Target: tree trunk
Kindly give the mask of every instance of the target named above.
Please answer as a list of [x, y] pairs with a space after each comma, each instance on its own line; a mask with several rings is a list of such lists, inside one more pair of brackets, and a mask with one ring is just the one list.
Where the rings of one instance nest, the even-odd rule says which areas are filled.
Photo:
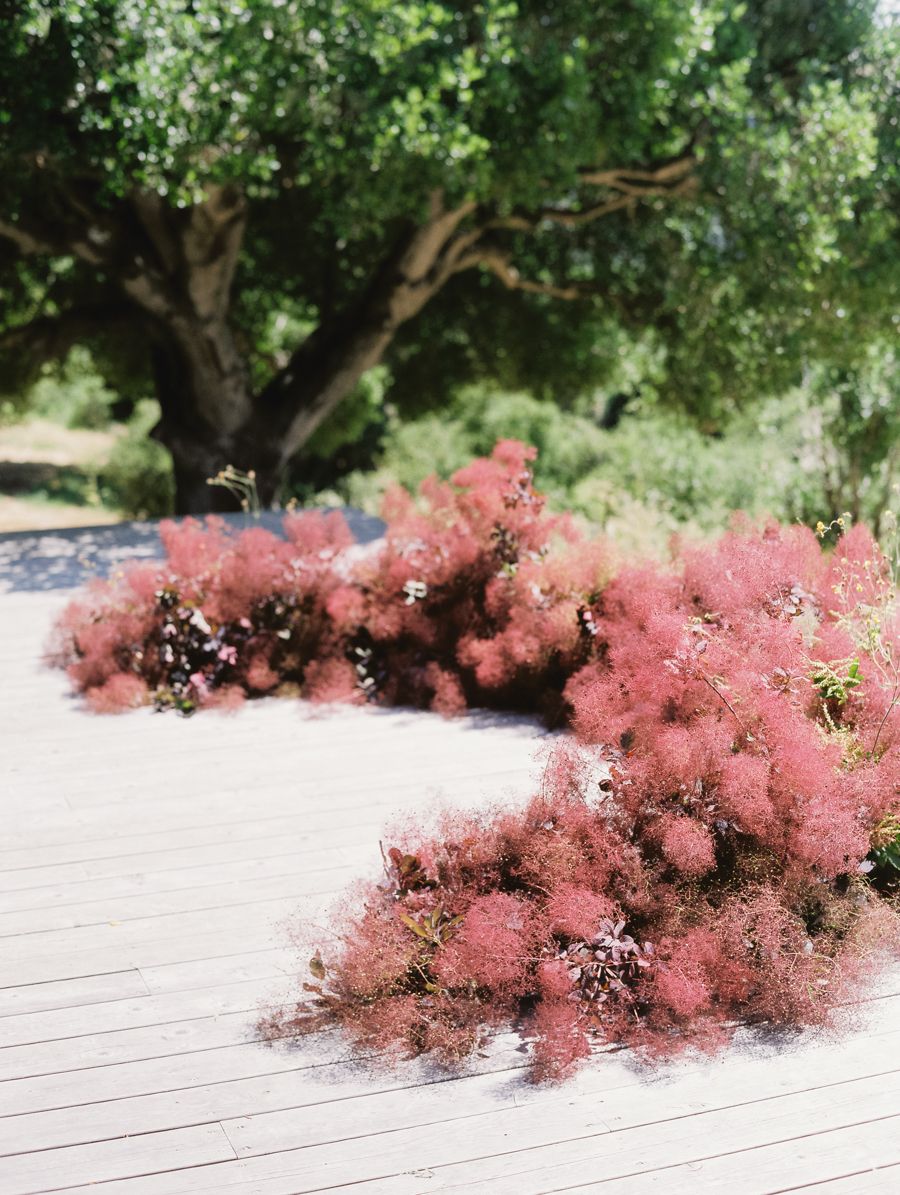
[[228, 466], [245, 473], [254, 472], [257, 498], [262, 507], [271, 507], [281, 500], [285, 472], [291, 459], [321, 424], [352, 391], [366, 371], [380, 361], [393, 336], [394, 328], [375, 321], [351, 318], [315, 332], [292, 360], [292, 368], [275, 379], [257, 395], [245, 394], [246, 417], [236, 425], [228, 420], [223, 403], [221, 418], [217, 413], [217, 403], [222, 403], [222, 379], [213, 371], [190, 369], [177, 345], [166, 343], [154, 350], [153, 365], [162, 417], [153, 434], [169, 451], [173, 459], [177, 514], [222, 512], [241, 509], [239, 500], [224, 487], [209, 485], [207, 480]]
[[266, 509], [282, 501], [285, 471], [293, 454], [319, 424], [323, 405], [330, 410], [349, 393], [371, 361], [367, 358], [355, 369], [341, 369], [339, 378], [331, 378], [319, 388], [317, 377], [310, 377], [305, 388], [309, 423], [300, 437], [289, 425], [290, 418], [267, 403], [265, 391], [254, 400], [248, 394], [253, 413], [244, 423], [229, 432], [200, 414], [212, 410], [218, 395], [214, 383], [203, 389], [182, 373], [174, 375], [166, 368], [154, 368], [162, 416], [152, 434], [171, 454], [175, 484], [175, 513], [179, 515], [229, 512], [241, 510], [240, 498], [221, 485], [213, 485], [208, 482], [228, 466], [245, 474], [252, 473], [258, 504]]
[[380, 361], [400, 326], [414, 316], [451, 276], [473, 234], [452, 242], [458, 225], [473, 209], [472, 203], [445, 212], [438, 192], [433, 197], [429, 219], [420, 226], [406, 225], [357, 302], [319, 326], [294, 353], [285, 367], [255, 396], [249, 390], [248, 371], [228, 322], [228, 291], [243, 222], [242, 203], [224, 193], [195, 211], [187, 229], [172, 228], [170, 216], [153, 197], [138, 196], [137, 208], [172, 286], [161, 288], [157, 277], [138, 273], [122, 283], [127, 294], [155, 317], [152, 360], [162, 417], [153, 435], [170, 450], [174, 462], [177, 513], [199, 513], [240, 508], [240, 498], [207, 481], [228, 466], [245, 473], [254, 472], [259, 504], [269, 507], [279, 499], [284, 472], [291, 458], [354, 388], [364, 373]]
[[[210, 484], [208, 479], [215, 476], [219, 469], [212, 470], [207, 444], [200, 442], [192, 444], [181, 442], [178, 454], [172, 453], [175, 488], [175, 515], [199, 515], [234, 512], [244, 509], [238, 496], [223, 486]], [[283, 478], [280, 471], [263, 471], [256, 469], [254, 473], [257, 500], [263, 509], [279, 503]]]
[[234, 512], [242, 509], [240, 497], [222, 485], [209, 484], [226, 467], [254, 476], [256, 498], [262, 507], [270, 507], [280, 502], [285, 469], [291, 454], [286, 448], [283, 422], [274, 417], [261, 396], [254, 399], [248, 388], [240, 404], [248, 414], [236, 425], [228, 413], [236, 408], [231, 378], [232, 396], [226, 403], [223, 379], [215, 369], [194, 369], [173, 337], [160, 334], [151, 348], [151, 359], [161, 417], [152, 434], [171, 454], [175, 484], [175, 513], [179, 515]]
[[246, 445], [242, 445], [239, 439], [230, 443], [219, 440], [213, 443], [201, 431], [189, 436], [182, 432], [175, 438], [166, 428], [158, 427], [153, 434], [169, 451], [172, 458], [175, 487], [175, 514], [180, 515], [234, 512], [243, 509], [240, 497], [224, 486], [209, 483], [220, 471], [230, 466], [244, 473], [252, 473], [257, 502], [264, 509], [280, 502], [283, 480], [283, 467], [272, 459], [271, 454], [261, 459], [247, 454]]
[[[166, 447], [172, 458], [175, 487], [175, 513], [179, 515], [235, 511], [241, 509], [239, 498], [224, 487], [210, 484], [210, 480], [228, 466], [245, 471], [256, 470], [258, 462], [250, 459], [241, 441], [240, 427], [232, 427], [223, 406], [223, 381], [216, 369], [194, 369], [174, 337], [159, 333], [151, 349], [151, 359], [161, 417], [151, 435]], [[244, 396], [247, 409], [251, 409], [251, 395]], [[268, 502], [272, 486], [267, 484]]]

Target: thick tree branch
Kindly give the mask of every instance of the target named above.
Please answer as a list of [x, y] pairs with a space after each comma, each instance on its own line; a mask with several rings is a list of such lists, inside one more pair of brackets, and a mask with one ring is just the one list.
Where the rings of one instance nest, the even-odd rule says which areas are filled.
[[671, 187], [679, 185], [692, 174], [696, 164], [696, 159], [693, 153], [686, 153], [656, 168], [641, 169], [616, 168], [604, 170], [589, 168], [580, 172], [581, 181], [586, 184], [604, 186], [630, 193], [634, 193], [642, 187], [646, 188]]
[[155, 192], [146, 190], [135, 190], [129, 197], [129, 203], [136, 215], [142, 230], [146, 235], [158, 260], [157, 264], [162, 273], [174, 276], [178, 271], [180, 264], [180, 249], [169, 220], [170, 211], [169, 206], [164, 198]]
[[548, 206], [531, 213], [489, 218], [469, 233], [457, 237], [445, 255], [450, 274], [477, 267], [488, 268], [508, 289], [546, 295], [565, 300], [572, 300], [596, 294], [596, 288], [586, 282], [557, 283], [524, 278], [511, 262], [509, 252], [483, 238], [493, 232], [510, 231], [532, 233], [549, 223], [576, 228], [623, 209], [632, 210], [641, 199], [653, 197], [674, 197], [691, 193], [697, 184], [694, 175], [695, 158], [692, 152], [654, 168], [587, 170], [580, 172], [583, 183], [617, 192], [613, 196], [587, 207], [577, 208]]
[[460, 227], [478, 208], [473, 200], [450, 209], [444, 207], [444, 194], [438, 189], [430, 195], [428, 215], [422, 224], [405, 230], [356, 304], [319, 325], [266, 387], [257, 402], [257, 438], [278, 441], [283, 464], [301, 446], [368, 369], [380, 361], [399, 328], [418, 313], [455, 272], [460, 257], [481, 235], [481, 228], [460, 232]]
[[441, 190], [432, 193], [429, 202], [430, 211], [428, 221], [415, 231], [395, 265], [401, 284], [411, 289], [421, 285], [429, 286], [434, 269], [460, 224], [478, 208], [474, 201], [467, 202], [454, 209], [443, 209], [444, 196]]
[[619, 210], [634, 208], [637, 198], [629, 195], [620, 195], [587, 208], [577, 209], [554, 207], [546, 207], [530, 215], [513, 215], [490, 220], [485, 226], [485, 231], [507, 231], [536, 232], [544, 223], [554, 223], [569, 227], [576, 227], [593, 221]]
[[[482, 234], [480, 229], [457, 235], [458, 227], [478, 208], [473, 200], [449, 210], [443, 208], [443, 194], [437, 190], [430, 196], [429, 217], [424, 224], [407, 231], [383, 263], [358, 303], [332, 322], [332, 326], [353, 327], [382, 335], [394, 333], [399, 326], [416, 314], [452, 274], [459, 255]], [[273, 384], [283, 386], [286, 379], [294, 380], [297, 363], [306, 357], [310, 346], [328, 335], [328, 325], [322, 325], [307, 339]]]
[[[129, 196], [111, 208], [99, 207], [89, 184], [57, 176], [54, 180], [54, 195], [64, 214], [60, 224], [68, 253], [105, 274], [129, 304], [146, 315], [157, 340], [162, 333], [171, 340], [179, 369], [199, 396], [200, 415], [212, 426], [233, 434], [249, 419], [252, 408], [245, 361], [237, 348], [227, 318], [231, 287], [246, 219], [244, 196], [235, 188], [211, 188], [205, 202], [186, 209], [173, 208], [158, 196], [146, 193]], [[166, 417], [173, 423], [180, 415], [171, 403]]]
[[126, 326], [139, 327], [143, 322], [142, 313], [116, 300], [78, 307], [57, 314], [39, 316], [23, 324], [6, 329], [0, 336], [0, 345], [3, 349], [22, 348], [39, 355], [42, 362], [65, 356], [71, 347], [86, 337]]
[[135, 190], [114, 209], [99, 208], [86, 188], [76, 180], [56, 178], [54, 191], [66, 210], [71, 224], [62, 237], [64, 248], [85, 263], [105, 271], [133, 301], [151, 315], [168, 322], [225, 320], [231, 287], [246, 224], [246, 202], [242, 193], [235, 187], [210, 187], [205, 200], [186, 209], [173, 208], [164, 198], [152, 192]]
[[54, 237], [55, 251], [71, 254], [84, 263], [102, 271], [133, 301], [146, 312], [162, 319], [168, 319], [176, 305], [175, 295], [166, 287], [163, 274], [148, 257], [156, 257], [155, 248], [134, 220], [129, 221], [127, 208], [122, 204], [115, 209], [100, 209], [94, 204], [86, 186], [79, 181], [54, 175], [52, 189], [54, 198], [65, 214], [58, 222], [59, 230]]
[[570, 282], [562, 285], [538, 280], [523, 278], [509, 260], [510, 255], [498, 248], [488, 247], [463, 256], [459, 261], [454, 272], [460, 272], [471, 268], [482, 267], [486, 268], [503, 282], [507, 289], [545, 295], [564, 300], [574, 300], [591, 296], [599, 292], [587, 282]]
[[230, 303], [231, 289], [244, 238], [248, 215], [247, 203], [243, 194], [231, 188], [216, 188], [207, 205], [197, 212], [197, 219], [210, 221], [207, 234], [203, 241], [203, 258], [193, 264], [208, 271], [214, 261], [216, 271], [215, 282], [212, 288], [214, 314], [219, 318], [225, 319]]
[[582, 184], [604, 188], [616, 192], [614, 196], [586, 207], [576, 208], [549, 205], [533, 212], [492, 219], [485, 224], [485, 230], [501, 230], [533, 232], [545, 223], [554, 223], [569, 227], [577, 227], [623, 209], [633, 209], [639, 200], [656, 197], [672, 198], [692, 193], [696, 187], [694, 172], [696, 161], [692, 152], [655, 169], [635, 169], [619, 168], [604, 170], [589, 169], [581, 172], [580, 177]]
[[20, 368], [15, 370], [17, 383], [26, 384], [38, 377], [42, 366], [51, 361], [63, 361], [74, 347], [90, 337], [132, 330], [147, 330], [144, 318], [140, 311], [118, 300], [110, 300], [67, 310], [55, 315], [41, 315], [23, 324], [6, 329], [0, 336], [0, 353], [14, 353]]
[[15, 222], [0, 218], [0, 236], [16, 245], [22, 255], [53, 255], [65, 252], [67, 247], [61, 240], [47, 230], [28, 226], [20, 220]]
[[[509, 288], [571, 301], [597, 292], [589, 282], [556, 283], [522, 277], [502, 248], [485, 241], [485, 235], [500, 228], [533, 231], [546, 220], [573, 225], [634, 203], [632, 194], [618, 194], [585, 213], [550, 208], [540, 215], [502, 220], [481, 212], [474, 200], [446, 210], [442, 193], [436, 190], [430, 197], [429, 215], [423, 224], [410, 230], [383, 264], [360, 301], [337, 318], [321, 323], [266, 388], [257, 403], [258, 438], [274, 428], [286, 461], [328, 415], [365, 372], [380, 360], [400, 326], [416, 314], [456, 273], [478, 266], [490, 270]], [[649, 179], [643, 189], [669, 186]], [[673, 169], [663, 171], [666, 178], [675, 179], [679, 172]], [[652, 172], [654, 180], [663, 177], [659, 172]], [[629, 189], [635, 175], [628, 173]]]
[[179, 282], [188, 295], [194, 310], [201, 318], [224, 319], [228, 309], [231, 287], [246, 227], [247, 206], [244, 194], [236, 187], [215, 186], [208, 188], [205, 200], [186, 209], [173, 210], [161, 196], [151, 192], [136, 192], [128, 199], [153, 249], [160, 277]]

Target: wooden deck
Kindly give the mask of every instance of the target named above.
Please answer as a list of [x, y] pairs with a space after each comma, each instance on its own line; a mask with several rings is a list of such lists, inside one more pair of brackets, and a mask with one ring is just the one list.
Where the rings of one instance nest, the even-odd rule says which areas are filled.
[[530, 721], [478, 717], [452, 722], [413, 713], [345, 710], [324, 714], [287, 702], [257, 702], [233, 716], [206, 714], [189, 721], [142, 711], [117, 718], [89, 717], [68, 694], [63, 678], [38, 666], [50, 620], [65, 598], [47, 567], [33, 586], [23, 565], [0, 605], [0, 1195], [53, 1191], [118, 1195], [286, 1195], [322, 1191], [408, 1195], [455, 1191], [524, 1195], [555, 1191], [756, 1193], [814, 1189], [828, 1195], [900, 1191], [900, 974], [891, 974], [854, 1009], [855, 1024], [837, 1039], [806, 1035], [779, 1044], [745, 1032], [726, 1054], [646, 1071], [624, 1052], [597, 1059], [566, 1085], [537, 1089], [524, 1078], [524, 1057], [515, 1038], [499, 1036], [464, 1076], [452, 1078], [422, 1063], [390, 1070], [356, 1056], [334, 1034], [290, 1048], [263, 1045], [254, 1028], [260, 1009], [288, 997], [305, 962], [287, 946], [288, 926], [299, 916], [316, 919], [349, 881], [377, 870], [380, 828], [396, 814], [422, 817], [436, 796], [473, 805], [508, 793], [526, 796], [543, 735]]

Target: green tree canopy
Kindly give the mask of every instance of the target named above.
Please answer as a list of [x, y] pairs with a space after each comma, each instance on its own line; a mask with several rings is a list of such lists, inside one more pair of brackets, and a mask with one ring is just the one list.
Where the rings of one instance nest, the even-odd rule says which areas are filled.
[[878, 19], [874, 0], [754, 0], [738, 5], [698, 0], [409, 2], [374, 0], [0, 0], [0, 308], [7, 387], [81, 340], [102, 346], [111, 376], [152, 375], [163, 413], [156, 433], [173, 454], [180, 509], [205, 509], [220, 494], [203, 483], [225, 463], [256, 469], [264, 499], [274, 498], [283, 467], [372, 367], [387, 357], [423, 401], [439, 401], [448, 379], [530, 368], [540, 389], [602, 377], [609, 369], [606, 347], [650, 329], [666, 359], [665, 385], [679, 402], [703, 409], [792, 383], [807, 357], [827, 352], [849, 362], [864, 343], [890, 329], [896, 223], [896, 38]]

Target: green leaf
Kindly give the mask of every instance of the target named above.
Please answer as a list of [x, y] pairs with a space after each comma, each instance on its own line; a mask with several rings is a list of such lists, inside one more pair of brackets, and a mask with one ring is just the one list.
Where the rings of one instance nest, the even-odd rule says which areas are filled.
[[426, 929], [407, 914], [401, 913], [400, 918], [416, 935], [424, 939], [429, 940], [431, 936]]
[[309, 968], [314, 977], [320, 980], [324, 980], [326, 973], [326, 968], [321, 958], [320, 954], [317, 952], [309, 961]]

